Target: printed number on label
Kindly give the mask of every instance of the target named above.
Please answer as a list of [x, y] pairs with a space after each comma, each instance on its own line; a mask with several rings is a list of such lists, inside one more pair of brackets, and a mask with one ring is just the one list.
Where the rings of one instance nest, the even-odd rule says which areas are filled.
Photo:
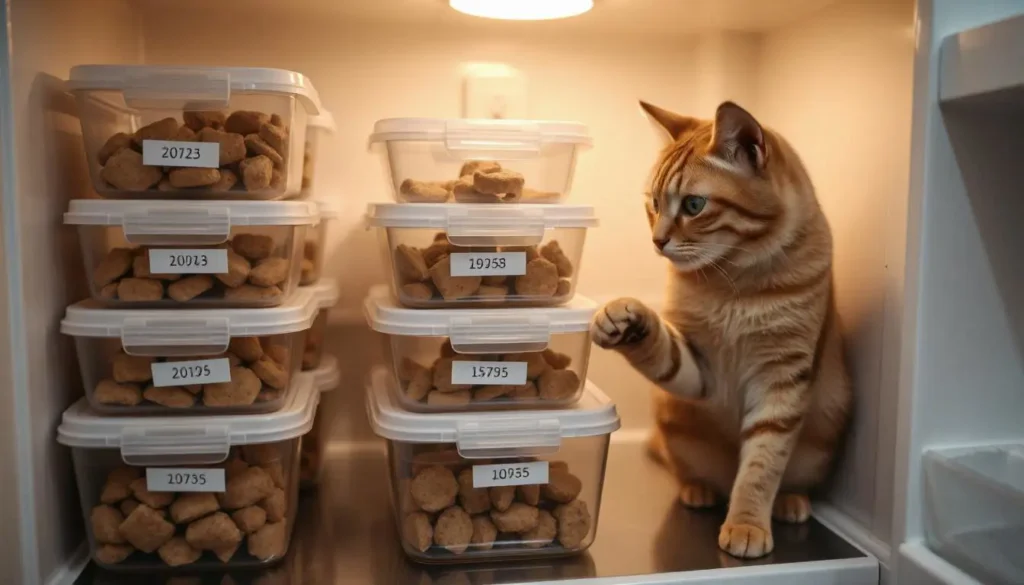
[[151, 364], [151, 370], [153, 377], [153, 385], [159, 387], [230, 382], [230, 361], [226, 358], [216, 358], [218, 359], [155, 363]]
[[188, 468], [146, 468], [146, 484], [147, 490], [155, 492], [166, 492], [170, 491], [183, 492], [225, 492], [225, 473], [223, 469]]
[[219, 152], [220, 147], [219, 143], [149, 140], [143, 140], [143, 164], [155, 166], [208, 168], [218, 168], [220, 159]]
[[149, 249], [150, 272], [154, 274], [180, 274], [184, 273], [197, 274], [223, 274], [228, 272], [227, 249], [222, 249]]
[[548, 484], [549, 466], [547, 461], [537, 461], [511, 464], [473, 466], [473, 488], [504, 486]]
[[522, 362], [457, 361], [452, 363], [452, 384], [487, 385], [522, 385], [527, 383], [527, 362]]
[[511, 276], [522, 275], [526, 273], [526, 252], [502, 252], [500, 253], [456, 253], [450, 255], [451, 267], [451, 276]]

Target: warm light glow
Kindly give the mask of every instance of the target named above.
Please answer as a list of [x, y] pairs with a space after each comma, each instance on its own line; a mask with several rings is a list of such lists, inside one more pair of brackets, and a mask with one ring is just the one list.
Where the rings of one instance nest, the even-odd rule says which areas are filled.
[[562, 18], [580, 15], [593, 8], [593, 0], [449, 0], [450, 7], [466, 14], [482, 17], [512, 20], [542, 20]]

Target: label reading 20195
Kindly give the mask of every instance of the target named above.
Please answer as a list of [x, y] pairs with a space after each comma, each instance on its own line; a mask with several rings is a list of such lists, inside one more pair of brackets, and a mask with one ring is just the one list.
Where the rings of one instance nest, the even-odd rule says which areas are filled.
[[226, 358], [218, 358], [216, 359], [153, 363], [151, 369], [153, 380], [153, 385], [159, 387], [230, 382], [230, 361]]
[[451, 276], [517, 276], [526, 274], [526, 252], [501, 252], [499, 253], [455, 253], [450, 255], [451, 269]]
[[210, 468], [146, 468], [146, 490], [153, 492], [224, 492], [226, 488], [225, 473], [224, 469]]
[[150, 273], [155, 274], [223, 274], [228, 272], [228, 258], [226, 249], [149, 249]]
[[547, 461], [530, 461], [526, 462], [494, 465], [480, 465], [472, 467], [473, 479], [473, 487], [478, 488], [504, 486], [537, 485], [547, 484], [549, 480], [549, 465]]

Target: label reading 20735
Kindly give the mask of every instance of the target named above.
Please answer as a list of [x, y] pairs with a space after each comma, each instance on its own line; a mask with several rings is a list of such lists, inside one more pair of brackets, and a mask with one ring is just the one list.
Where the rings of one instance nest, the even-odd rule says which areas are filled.
[[498, 253], [454, 253], [450, 255], [451, 269], [451, 276], [517, 276], [526, 274], [526, 252], [500, 252]]
[[151, 369], [153, 380], [153, 385], [159, 387], [230, 382], [230, 361], [226, 358], [218, 358], [216, 359], [153, 363]]
[[539, 485], [547, 484], [549, 480], [549, 465], [547, 461], [526, 462], [494, 465], [484, 465], [472, 466], [473, 488], [497, 487], [502, 486]]
[[223, 249], [151, 249], [149, 252], [150, 272], [154, 274], [224, 274], [229, 272], [227, 250]]
[[527, 383], [527, 362], [458, 361], [454, 361], [452, 365], [452, 384], [465, 385], [522, 385]]
[[152, 166], [179, 167], [218, 168], [220, 160], [219, 150], [221, 145], [216, 142], [198, 142], [147, 140], [143, 140], [143, 164]]
[[225, 470], [212, 468], [146, 468], [146, 489], [151, 492], [222, 492], [226, 491]]

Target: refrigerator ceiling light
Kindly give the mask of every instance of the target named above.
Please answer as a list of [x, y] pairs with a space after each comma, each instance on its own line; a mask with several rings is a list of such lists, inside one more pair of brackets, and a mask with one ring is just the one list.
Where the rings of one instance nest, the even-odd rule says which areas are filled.
[[457, 11], [470, 15], [489, 18], [512, 20], [544, 20], [570, 17], [582, 14], [593, 8], [593, 0], [449, 0], [450, 6]]

